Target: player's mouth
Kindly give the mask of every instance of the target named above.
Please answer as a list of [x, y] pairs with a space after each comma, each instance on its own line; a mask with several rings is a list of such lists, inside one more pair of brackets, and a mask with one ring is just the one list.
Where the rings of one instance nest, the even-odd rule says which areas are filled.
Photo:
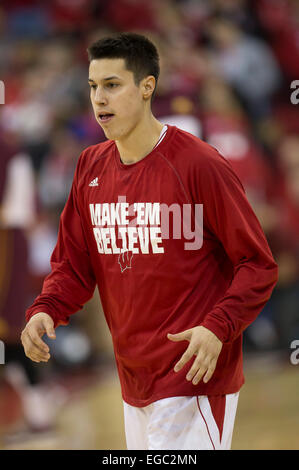
[[104, 124], [104, 123], [108, 123], [114, 116], [114, 114], [110, 113], [98, 113], [98, 118], [100, 121], [100, 122]]

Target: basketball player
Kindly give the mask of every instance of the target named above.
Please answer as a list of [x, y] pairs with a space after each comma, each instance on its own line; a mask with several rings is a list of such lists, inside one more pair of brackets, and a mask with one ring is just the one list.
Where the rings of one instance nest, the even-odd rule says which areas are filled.
[[78, 311], [92, 296], [97, 284], [106, 319], [112, 336], [124, 404], [125, 428], [128, 449], [230, 449], [239, 391], [244, 382], [242, 362], [242, 332], [257, 316], [269, 298], [277, 280], [277, 268], [260, 225], [246, 198], [242, 185], [229, 164], [215, 149], [196, 137], [174, 126], [164, 125], [152, 115], [151, 106], [159, 74], [159, 59], [157, 49], [146, 37], [133, 33], [123, 33], [97, 41], [88, 49], [90, 97], [96, 120], [105, 132], [107, 140], [84, 150], [79, 158], [70, 195], [61, 216], [57, 245], [51, 257], [52, 270], [46, 279], [41, 293], [26, 313], [27, 323], [21, 337], [26, 356], [37, 362], [50, 360], [50, 349], [41, 339], [44, 333], [55, 339], [55, 327], [68, 324], [70, 315]]

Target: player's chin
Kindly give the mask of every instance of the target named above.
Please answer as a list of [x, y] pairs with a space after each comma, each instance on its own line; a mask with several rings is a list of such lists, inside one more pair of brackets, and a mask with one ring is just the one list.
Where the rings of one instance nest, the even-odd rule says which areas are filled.
[[116, 140], [121, 139], [122, 135], [118, 128], [116, 128], [101, 126], [104, 133], [107, 139], [114, 140]]
[[111, 134], [111, 130], [109, 126], [107, 125], [103, 125], [103, 124], [99, 118], [97, 118], [97, 122], [103, 131], [106, 137]]

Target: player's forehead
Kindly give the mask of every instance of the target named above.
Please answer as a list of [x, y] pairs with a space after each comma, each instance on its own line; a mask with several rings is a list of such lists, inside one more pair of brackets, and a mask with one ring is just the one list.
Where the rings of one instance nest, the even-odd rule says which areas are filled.
[[89, 79], [96, 81], [101, 81], [113, 77], [126, 81], [133, 79], [133, 73], [127, 70], [126, 67], [125, 60], [121, 58], [104, 58], [102, 59], [95, 59], [90, 62], [89, 69]]

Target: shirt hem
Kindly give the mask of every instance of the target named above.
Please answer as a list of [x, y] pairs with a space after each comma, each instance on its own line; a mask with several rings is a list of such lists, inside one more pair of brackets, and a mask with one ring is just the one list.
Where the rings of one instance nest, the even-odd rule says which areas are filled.
[[167, 392], [162, 393], [158, 393], [154, 395], [147, 399], [134, 399], [125, 395], [126, 394], [122, 393], [122, 397], [124, 401], [129, 405], [140, 408], [146, 407], [156, 401], [167, 398], [182, 396], [202, 396], [200, 395], [209, 396], [214, 396], [225, 395], [239, 392], [245, 382], [244, 377], [240, 384], [223, 389], [219, 389], [215, 390], [211, 389], [207, 389], [204, 393], [199, 389], [195, 389], [194, 392], [188, 391], [187, 392], [179, 391], [171, 393]]

